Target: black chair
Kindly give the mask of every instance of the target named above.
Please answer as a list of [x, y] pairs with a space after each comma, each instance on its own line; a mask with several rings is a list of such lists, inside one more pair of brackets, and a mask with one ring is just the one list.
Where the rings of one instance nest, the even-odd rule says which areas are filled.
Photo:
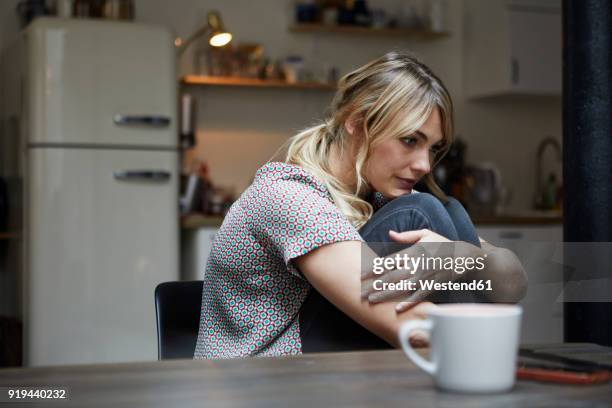
[[155, 290], [155, 298], [158, 346], [158, 360], [166, 359], [193, 358], [199, 329], [203, 282], [204, 281], [176, 281], [160, 283]]

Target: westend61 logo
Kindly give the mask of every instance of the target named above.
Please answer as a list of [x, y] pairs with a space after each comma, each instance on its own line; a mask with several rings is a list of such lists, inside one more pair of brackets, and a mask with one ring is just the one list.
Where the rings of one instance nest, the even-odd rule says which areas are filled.
[[423, 254], [419, 256], [415, 257], [404, 254], [395, 254], [395, 256], [381, 257], [377, 257], [373, 259], [373, 273], [377, 275], [383, 274], [385, 271], [396, 270], [404, 270], [412, 274], [418, 271], [453, 271], [458, 274], [462, 274], [467, 271], [478, 270], [483, 270], [485, 266], [484, 262], [486, 254], [482, 257], [430, 257]]

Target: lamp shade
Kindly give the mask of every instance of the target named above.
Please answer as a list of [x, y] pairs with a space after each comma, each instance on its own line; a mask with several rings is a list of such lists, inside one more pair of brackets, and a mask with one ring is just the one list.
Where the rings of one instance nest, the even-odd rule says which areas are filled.
[[224, 46], [230, 42], [231, 42], [232, 38], [232, 37], [231, 33], [227, 32], [219, 32], [215, 33], [212, 33], [209, 39], [209, 44], [212, 46], [216, 47], [220, 47]]
[[209, 11], [207, 15], [207, 19], [206, 23], [184, 41], [178, 37], [175, 41], [175, 44], [178, 48], [178, 55], [180, 56], [195, 40], [204, 35], [208, 35], [208, 44], [214, 47], [222, 47], [228, 44], [232, 39], [232, 34], [226, 30], [218, 11]]
[[207, 24], [210, 29], [209, 44], [215, 47], [220, 47], [224, 46], [230, 42], [233, 36], [226, 30], [221, 18], [219, 12], [215, 11], [210, 11], [207, 16]]

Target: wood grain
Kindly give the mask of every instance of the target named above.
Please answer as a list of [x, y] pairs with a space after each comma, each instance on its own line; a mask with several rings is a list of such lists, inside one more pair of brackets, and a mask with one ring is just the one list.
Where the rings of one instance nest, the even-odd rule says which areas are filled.
[[279, 406], [295, 408], [303, 407], [358, 406], [385, 407], [511, 407], [515, 406], [542, 407], [609, 407], [612, 401], [612, 385], [572, 386], [519, 381], [512, 392], [495, 395], [465, 395], [442, 392], [435, 389], [432, 380], [408, 361], [400, 350], [344, 353], [326, 353], [278, 358], [256, 358], [225, 360], [186, 360], [100, 365], [0, 370], [0, 386], [25, 385], [66, 386], [70, 388], [71, 398], [64, 406], [73, 407], [173, 407], [232, 406], [266, 407]]
[[290, 82], [279, 80], [267, 80], [255, 78], [230, 77], [216, 76], [209, 76], [187, 75], [182, 78], [181, 83], [185, 85], [214, 86], [226, 86], [249, 87], [280, 88], [305, 89], [332, 90], [337, 89], [334, 84], [319, 82]]

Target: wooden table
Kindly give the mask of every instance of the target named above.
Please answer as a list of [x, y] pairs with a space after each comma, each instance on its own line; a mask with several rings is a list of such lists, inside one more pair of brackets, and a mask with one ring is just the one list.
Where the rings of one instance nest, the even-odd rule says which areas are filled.
[[[46, 404], [50, 406], [88, 407], [207, 407], [211, 406], [288, 407], [322, 407], [339, 406], [362, 407], [520, 407], [612, 407], [612, 385], [584, 386], [565, 386], [519, 381], [512, 392], [495, 395], [462, 395], [438, 391], [433, 387], [431, 379], [407, 360], [400, 350], [385, 351], [318, 354], [279, 358], [256, 358], [229, 360], [180, 360], [136, 363], [0, 370], [0, 386], [18, 385], [65, 386], [70, 388], [70, 400], [59, 404]], [[33, 404], [14, 404], [26, 408]], [[1, 408], [10, 404], [0, 404]]]

